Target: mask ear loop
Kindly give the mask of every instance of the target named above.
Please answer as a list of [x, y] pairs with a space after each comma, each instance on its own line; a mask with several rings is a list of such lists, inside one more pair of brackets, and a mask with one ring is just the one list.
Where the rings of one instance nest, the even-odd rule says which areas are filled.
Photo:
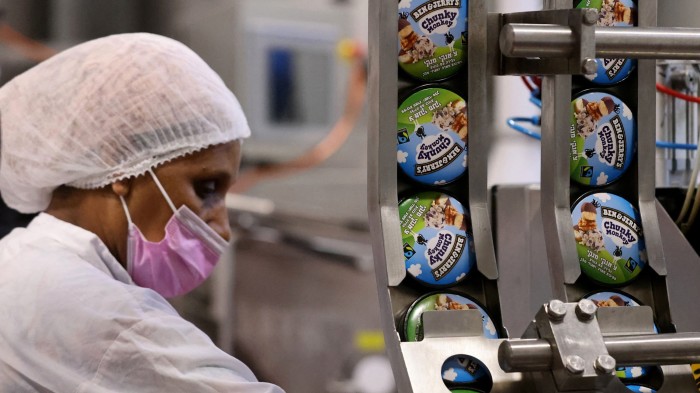
[[[128, 233], [130, 233], [132, 228], [135, 227], [131, 218], [127, 205], [123, 196], [119, 195], [121, 203], [126, 215], [128, 223]], [[133, 267], [133, 258], [131, 255], [132, 251], [130, 246], [130, 242], [131, 241], [127, 240], [127, 258], [126, 265], [127, 271], [131, 276]], [[132, 236], [130, 234], [127, 239]]]
[[177, 210], [167, 193], [157, 177], [151, 168], [149, 168], [148, 171], [167, 202], [174, 214], [177, 214]]
[[130, 227], [133, 225], [133, 222], [130, 215], [128, 208], [124, 199], [123, 196], [119, 195], [120, 200], [124, 210]]

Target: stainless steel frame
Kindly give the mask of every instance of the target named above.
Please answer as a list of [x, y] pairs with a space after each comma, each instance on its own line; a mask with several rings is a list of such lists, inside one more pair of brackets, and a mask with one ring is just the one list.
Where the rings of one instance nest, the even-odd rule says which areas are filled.
[[[410, 286], [403, 285], [406, 274], [402, 256], [397, 199], [398, 190], [394, 134], [385, 130], [394, 129], [399, 86], [396, 58], [392, 54], [396, 51], [395, 32], [396, 3], [379, 0], [370, 0], [370, 46], [369, 85], [370, 83], [368, 203], [371, 230], [375, 239], [373, 246], [379, 295], [388, 353], [393, 365], [398, 388], [402, 392], [423, 392], [432, 391], [419, 381], [425, 377], [426, 363], [439, 368], [448, 357], [459, 353], [459, 346], [443, 344], [444, 340], [465, 340], [463, 339], [430, 338], [418, 343], [401, 343], [395, 320], [418, 295]], [[488, 110], [484, 98], [488, 95], [487, 80], [493, 72], [488, 67], [498, 59], [488, 50], [497, 44], [497, 39], [487, 44], [487, 28], [492, 27], [487, 24], [487, 0], [469, 1], [469, 15], [480, 15], [470, 20], [469, 47], [468, 58], [481, 60], [469, 61], [469, 97], [485, 97], [481, 99], [470, 99], [470, 129], [482, 131], [470, 133], [470, 152], [488, 152]], [[486, 157], [475, 154], [469, 154], [470, 211], [477, 257], [477, 269], [484, 278], [477, 280], [481, 286], [472, 290], [498, 308], [496, 283], [498, 276], [492, 233], [486, 173]], [[496, 363], [497, 341], [489, 341], [482, 345], [494, 349], [488, 352]], [[450, 333], [444, 329], [445, 324], [438, 324], [433, 336], [442, 337]], [[423, 353], [421, 362], [417, 363], [411, 353]], [[475, 337], [470, 340], [485, 341], [482, 337]], [[513, 380], [514, 376], [508, 375], [503, 380]], [[445, 388], [438, 377], [435, 382]], [[479, 323], [479, 336], [483, 329]]]
[[394, 256], [402, 255], [400, 234], [399, 215], [397, 203], [397, 169], [394, 157], [395, 142], [393, 133], [380, 131], [395, 128], [396, 110], [398, 106], [398, 70], [394, 56], [388, 56], [396, 51], [395, 40], [389, 38], [395, 36], [395, 23], [388, 23], [394, 21], [396, 10], [396, 3], [380, 0], [370, 0], [369, 45], [370, 61], [368, 79], [370, 101], [369, 105], [368, 168], [368, 208], [370, 229], [373, 236], [373, 249], [380, 307], [387, 351], [392, 364], [397, 387], [400, 392], [412, 392], [411, 384], [404, 359], [400, 339], [395, 327], [394, 312], [389, 288], [399, 285], [406, 276], [405, 267]]
[[486, 132], [489, 128], [489, 96], [488, 83], [491, 76], [489, 72], [488, 17], [487, 3], [483, 1], [469, 1], [469, 8], [468, 68], [469, 80], [469, 127], [476, 132], [470, 132], [469, 141], [469, 150], [477, 153], [469, 155], [469, 174], [470, 210], [477, 260], [478, 269], [487, 279], [496, 280], [499, 276], [497, 267], [492, 233], [487, 181], [487, 159], [482, 155], [489, 150], [489, 136]]
[[[605, 332], [630, 335], [649, 332], [650, 319], [644, 308], [619, 310], [617, 316], [610, 317], [607, 311], [594, 318], [581, 318], [576, 304], [563, 304], [574, 317], [568, 318], [567, 327], [551, 314], [552, 303], [542, 308], [529, 332], [546, 341], [488, 340], [483, 337], [479, 315], [474, 311], [427, 313], [424, 317], [425, 340], [418, 342], [401, 342], [395, 323], [402, 310], [416, 296], [416, 291], [403, 283], [406, 275], [403, 265], [397, 202], [398, 185], [395, 152], [394, 127], [399, 87], [395, 35], [396, 3], [382, 0], [370, 0], [370, 116], [368, 198], [379, 297], [387, 346], [400, 392], [447, 392], [446, 388], [438, 376], [443, 362], [451, 355], [467, 354], [480, 360], [490, 369], [494, 384], [492, 392], [625, 391], [622, 384], [606, 377], [612, 364], [606, 353], [620, 354], [622, 361], [632, 361], [634, 349], [643, 343], [653, 346], [655, 356], [670, 355], [656, 363], [665, 364], [695, 360], [698, 356], [678, 347], [683, 337], [637, 337], [609, 340]], [[488, 78], [498, 74], [545, 74], [543, 97], [542, 197], [541, 208], [553, 296], [568, 302], [581, 295], [575, 285], [581, 273], [571, 232], [568, 134], [556, 131], [568, 128], [572, 83], [571, 74], [589, 73], [592, 59], [596, 56], [596, 39], [611, 40], [603, 29], [595, 29], [590, 10], [571, 10], [571, 0], [545, 0], [546, 11], [503, 15], [487, 13], [487, 0], [469, 0], [469, 67], [470, 149], [474, 153], [488, 151]], [[672, 326], [665, 277], [667, 273], [654, 196], [655, 109], [654, 102], [655, 63], [650, 60], [640, 60], [638, 68], [639, 170], [637, 192], [652, 273], [641, 284], [649, 293], [650, 302], [663, 326]], [[477, 154], [470, 154], [469, 202], [473, 223], [478, 269], [486, 281], [500, 279], [495, 255], [486, 177], [486, 158]], [[508, 23], [556, 24], [560, 27], [545, 26], [544, 30], [553, 31], [557, 41], [555, 48], [538, 59], [508, 59], [500, 53], [499, 38], [504, 30], [513, 34], [513, 46], [504, 45], [509, 54], [515, 54], [523, 26]], [[693, 387], [689, 366], [664, 366], [666, 381], [662, 392], [690, 392]], [[498, 363], [508, 356], [514, 362], [515, 353], [524, 348], [535, 356], [537, 367], [523, 368], [527, 373], [506, 373]], [[656, 0], [639, 0], [639, 28], [651, 28], [656, 24]], [[569, 340], [579, 333], [582, 344], [568, 347]], [[593, 367], [587, 363], [579, 373], [578, 359], [597, 362]], [[568, 59], [546, 58], [560, 52], [568, 55]], [[497, 353], [499, 348], [511, 348], [510, 355]], [[585, 343], [597, 342], [589, 354]], [[489, 292], [484, 283], [474, 291]], [[648, 48], [640, 52], [640, 57], [650, 56]], [[693, 48], [693, 43], [685, 42], [681, 49]], [[584, 379], [573, 377], [583, 373]]]

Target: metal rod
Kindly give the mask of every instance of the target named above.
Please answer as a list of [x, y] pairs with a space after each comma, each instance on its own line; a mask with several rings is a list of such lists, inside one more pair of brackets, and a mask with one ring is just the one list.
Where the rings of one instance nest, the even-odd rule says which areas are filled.
[[[634, 27], [626, 28], [604, 27], [595, 27], [596, 56], [603, 58], [671, 59], [700, 59], [700, 29], [670, 28], [652, 28]], [[517, 24], [506, 24], [501, 30], [500, 45], [503, 55], [509, 57], [554, 57], [565, 58], [573, 54], [576, 43], [576, 38], [570, 27], [557, 25]]]
[[[690, 145], [691, 133], [691, 105], [689, 102], [685, 102], [685, 103], [686, 127], [685, 143]], [[686, 168], [685, 167], [686, 172], [690, 173], [691, 169], [691, 165], [690, 156], [689, 152], [686, 152], [685, 156]], [[692, 94], [689, 88], [686, 88], [685, 91], [686, 94]]]
[[615, 357], [620, 365], [633, 366], [691, 364], [700, 362], [700, 335], [696, 333], [687, 333], [683, 334], [665, 334], [650, 336], [611, 337], [604, 340], [611, 356]]
[[507, 372], [523, 372], [551, 370], [553, 351], [549, 342], [541, 339], [521, 339], [519, 340], [504, 341], [500, 346], [498, 355], [500, 367]]
[[[677, 98], [671, 97], [672, 116], [671, 127], [672, 137], [673, 143], [678, 143], [677, 136], [677, 115], [676, 108]], [[677, 150], [672, 148], [672, 166], [671, 173], [675, 174], [678, 170], [677, 166]]]
[[[647, 335], [620, 337], [605, 337], [604, 341], [609, 353], [616, 361], [619, 366], [675, 365], [700, 363], [700, 333], [679, 333], [674, 334]], [[499, 349], [499, 362], [503, 370], [507, 372], [526, 372], [551, 370], [554, 351], [548, 341], [539, 339], [503, 341]]]
[[[697, 105], [689, 105], [691, 109], [691, 116], [690, 120], [691, 126], [690, 140], [686, 143], [692, 144], [696, 144], [695, 137], [695, 133], [697, 117], [696, 118], [697, 112]], [[692, 161], [695, 157], [695, 153], [692, 149], [687, 152]], [[696, 91], [691, 91], [690, 95], [696, 95]], [[691, 165], [692, 167], [692, 162]]]

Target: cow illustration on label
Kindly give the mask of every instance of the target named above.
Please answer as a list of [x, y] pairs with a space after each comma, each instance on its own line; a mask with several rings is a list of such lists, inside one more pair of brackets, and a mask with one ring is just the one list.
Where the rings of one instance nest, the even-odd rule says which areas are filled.
[[616, 195], [605, 193], [595, 193], [581, 199], [574, 207], [572, 214], [572, 219], [574, 238], [577, 244], [578, 257], [582, 272], [591, 279], [599, 283], [609, 285], [623, 285], [636, 278], [646, 265], [646, 253], [638, 211], [626, 200]]
[[397, 158], [398, 164], [404, 173], [412, 179], [420, 183], [439, 186], [453, 182], [467, 171], [468, 122], [466, 101], [453, 92], [442, 88], [426, 88], [417, 91], [408, 97], [399, 107], [397, 127]]
[[636, 124], [632, 111], [617, 97], [607, 93], [599, 92], [588, 92], [577, 97], [572, 103], [572, 117], [569, 131], [570, 143], [570, 158], [571, 178], [578, 183], [589, 186], [602, 186], [610, 184], [621, 177], [627, 170], [632, 163], [636, 146]]
[[[469, 218], [460, 202], [448, 195], [437, 192], [424, 192], [403, 200], [399, 205], [400, 221], [404, 246], [404, 256], [407, 273], [426, 286], [441, 287], [446, 287], [454, 285], [465, 279], [475, 263], [472, 234], [468, 231], [469, 225]], [[407, 254], [406, 249], [412, 250]]]
[[415, 78], [424, 81], [435, 81], [445, 79], [454, 75], [464, 66], [467, 52], [465, 40], [455, 38], [462, 37], [467, 33], [467, 14], [468, 0], [431, 0], [425, 1], [414, 0], [398, 2], [398, 64], [406, 73]]

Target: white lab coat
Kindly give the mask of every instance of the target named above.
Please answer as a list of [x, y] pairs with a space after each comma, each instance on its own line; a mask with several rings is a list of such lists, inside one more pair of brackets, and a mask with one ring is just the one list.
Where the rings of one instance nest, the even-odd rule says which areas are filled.
[[25, 229], [17, 229], [0, 241], [0, 393], [43, 392], [77, 393], [88, 392], [164, 392], [169, 393], [188, 392], [284, 393], [274, 385], [258, 382], [247, 366], [217, 348], [206, 335], [184, 319], [156, 292], [134, 285], [127, 273], [95, 234], [42, 213]]

